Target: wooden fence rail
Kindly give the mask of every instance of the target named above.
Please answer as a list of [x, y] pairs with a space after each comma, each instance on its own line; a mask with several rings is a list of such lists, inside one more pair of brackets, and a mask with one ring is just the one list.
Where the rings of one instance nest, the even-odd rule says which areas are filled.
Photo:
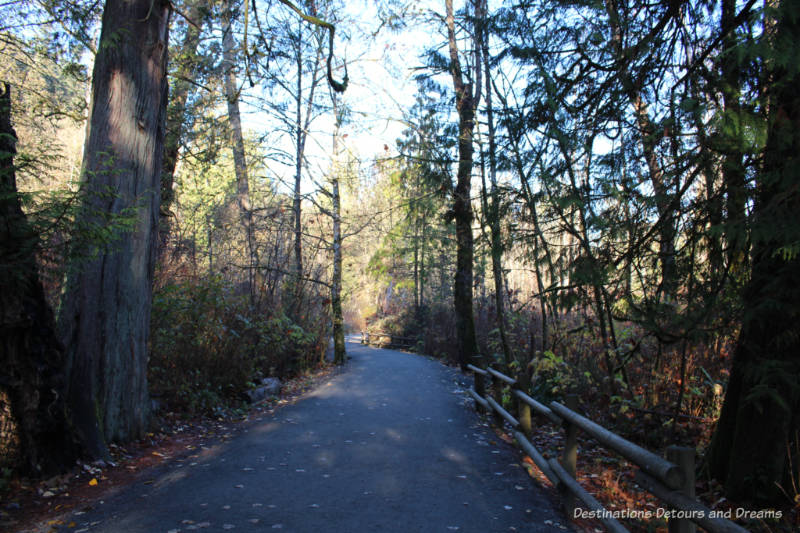
[[[475, 386], [467, 391], [476, 403], [476, 409], [489, 413], [499, 425], [508, 423], [519, 446], [533, 461], [542, 472], [558, 489], [563, 496], [566, 515], [572, 519], [578, 506], [577, 499], [583, 504], [582, 509], [601, 522], [607, 530], [616, 533], [628, 532], [626, 528], [589, 493], [576, 481], [577, 435], [579, 430], [590, 436], [606, 448], [622, 456], [640, 469], [634, 474], [638, 485], [666, 504], [669, 510], [668, 526], [670, 533], [693, 533], [698, 525], [712, 533], [747, 533], [746, 529], [722, 517], [695, 499], [695, 466], [694, 449], [675, 446], [667, 447], [665, 459], [621, 437], [578, 413], [576, 395], [568, 396], [563, 404], [556, 402], [545, 405], [528, 396], [520, 387], [516, 380], [492, 368], [483, 369], [470, 364], [466, 366], [474, 374]], [[564, 447], [559, 460], [552, 458], [548, 460], [529, 440], [532, 433], [531, 411], [563, 426], [565, 431]], [[502, 391], [506, 386], [511, 388], [512, 395], [517, 401], [516, 414], [509, 413], [502, 405]], [[482, 396], [487, 378], [492, 382], [492, 392]]]
[[410, 348], [416, 344], [418, 339], [414, 337], [406, 337], [393, 334], [389, 332], [377, 331], [361, 331], [361, 344], [384, 347]]

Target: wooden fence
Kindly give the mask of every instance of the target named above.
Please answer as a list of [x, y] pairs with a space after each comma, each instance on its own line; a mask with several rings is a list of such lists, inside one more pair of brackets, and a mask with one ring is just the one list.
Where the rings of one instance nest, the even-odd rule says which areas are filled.
[[396, 335], [389, 332], [375, 331], [361, 331], [361, 344], [383, 347], [391, 347], [408, 349], [416, 345], [418, 339], [414, 337], [405, 337]]
[[[475, 375], [475, 386], [468, 391], [476, 403], [476, 409], [490, 413], [498, 424], [508, 423], [519, 446], [558, 489], [562, 496], [567, 516], [573, 518], [580, 501], [586, 516], [598, 519], [608, 531], [616, 533], [628, 532], [626, 528], [617, 520], [617, 516], [632, 516], [639, 519], [646, 518], [646, 512], [609, 512], [575, 480], [578, 447], [577, 438], [579, 430], [590, 436], [606, 448], [617, 453], [638, 467], [635, 477], [637, 484], [655, 496], [666, 505], [662, 518], [667, 518], [670, 533], [693, 533], [697, 524], [709, 532], [747, 533], [747, 530], [714, 512], [695, 499], [695, 452], [693, 448], [670, 446], [666, 451], [665, 459], [617, 435], [578, 413], [576, 396], [568, 396], [563, 404], [556, 402], [545, 405], [528, 396], [519, 386], [516, 380], [492, 368], [481, 369], [473, 365], [466, 365]], [[565, 431], [564, 446], [558, 461], [555, 452], [549, 460], [528, 440], [533, 431], [531, 411], [561, 425]], [[516, 417], [502, 407], [502, 390], [508, 386], [516, 402]], [[491, 383], [492, 395], [485, 392], [487, 378]]]

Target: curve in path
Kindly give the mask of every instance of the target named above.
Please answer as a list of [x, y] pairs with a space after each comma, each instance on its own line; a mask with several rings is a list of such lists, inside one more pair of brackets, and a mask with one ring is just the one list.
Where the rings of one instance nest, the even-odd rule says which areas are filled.
[[495, 436], [467, 406], [459, 372], [422, 356], [348, 343], [348, 353], [352, 358], [345, 370], [295, 404], [280, 409], [251, 426], [229, 442], [206, 449], [192, 463], [175, 461], [157, 471], [153, 483], [135, 483], [83, 515], [70, 517], [77, 525], [68, 531], [121, 532], [235, 531], [332, 532], [427, 532], [562, 531], [564, 521], [520, 465], [518, 452]]

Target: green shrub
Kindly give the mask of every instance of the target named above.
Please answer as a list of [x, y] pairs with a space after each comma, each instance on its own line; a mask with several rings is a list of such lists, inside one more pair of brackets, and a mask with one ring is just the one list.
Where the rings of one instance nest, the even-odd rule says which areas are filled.
[[215, 277], [206, 279], [185, 281], [164, 286], [154, 294], [151, 327], [151, 356], [149, 364], [149, 376], [152, 393], [171, 409], [192, 413], [212, 414], [220, 405], [235, 405], [241, 402], [244, 392], [260, 379], [268, 376], [289, 377], [319, 362], [327, 335], [321, 317], [316, 315], [304, 326], [294, 322], [280, 310], [270, 313], [251, 307], [248, 296], [239, 292], [234, 284]]

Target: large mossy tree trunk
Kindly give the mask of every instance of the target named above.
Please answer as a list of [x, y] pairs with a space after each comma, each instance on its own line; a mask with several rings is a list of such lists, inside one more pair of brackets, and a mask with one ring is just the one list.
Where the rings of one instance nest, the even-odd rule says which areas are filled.
[[753, 211], [749, 225], [752, 231], [752, 252], [751, 275], [743, 297], [745, 313], [734, 356], [732, 371], [721, 414], [707, 457], [710, 473], [725, 483], [729, 498], [777, 504], [791, 503], [782, 492], [792, 495], [791, 482], [798, 477], [798, 450], [800, 435], [800, 252], [800, 224], [797, 219], [800, 203], [800, 96], [796, 88], [800, 85], [800, 58], [795, 44], [800, 38], [800, 4], [785, 1], [775, 11], [774, 37], [767, 34], [771, 56], [764, 61], [768, 112], [767, 141], [762, 168], [758, 171]]
[[[456, 229], [456, 269], [454, 287], [454, 302], [458, 355], [461, 368], [465, 371], [467, 363], [473, 363], [476, 356], [477, 346], [473, 310], [473, 238], [472, 227], [473, 215], [471, 203], [471, 179], [474, 152], [473, 137], [476, 110], [480, 100], [482, 68], [478, 60], [472, 79], [476, 80], [474, 85], [465, 82], [459, 57], [459, 51], [457, 46], [453, 4], [452, 0], [445, 0], [450, 66], [456, 98], [456, 105], [459, 118], [458, 161], [456, 186], [454, 193], [453, 213]], [[483, 2], [478, 0], [475, 9], [474, 19], [476, 26], [480, 24]], [[481, 33], [476, 27], [474, 32], [475, 50], [480, 50], [479, 42]]]
[[92, 98], [83, 165], [80, 206], [75, 230], [103, 234], [106, 240], [74, 247], [58, 322], [66, 349], [68, 377], [66, 397], [73, 414], [74, 427], [87, 453], [95, 457], [107, 456], [107, 442], [139, 438], [148, 428], [149, 410], [147, 379], [147, 357], [155, 250], [157, 237], [167, 89], [166, 76], [170, 3], [164, 0], [107, 0], [103, 13], [100, 43], [93, 71]]
[[55, 473], [72, 464], [77, 457], [78, 447], [69, 426], [65, 403], [60, 392], [63, 388], [64, 352], [55, 332], [55, 322], [39, 279], [35, 256], [39, 240], [22, 209], [16, 185], [14, 161], [16, 136], [11, 124], [10, 87], [6, 83], [0, 91], [0, 258], [0, 330], [2, 337], [0, 344], [0, 390], [6, 393], [19, 437], [19, 452], [22, 471], [26, 474], [36, 476]]

